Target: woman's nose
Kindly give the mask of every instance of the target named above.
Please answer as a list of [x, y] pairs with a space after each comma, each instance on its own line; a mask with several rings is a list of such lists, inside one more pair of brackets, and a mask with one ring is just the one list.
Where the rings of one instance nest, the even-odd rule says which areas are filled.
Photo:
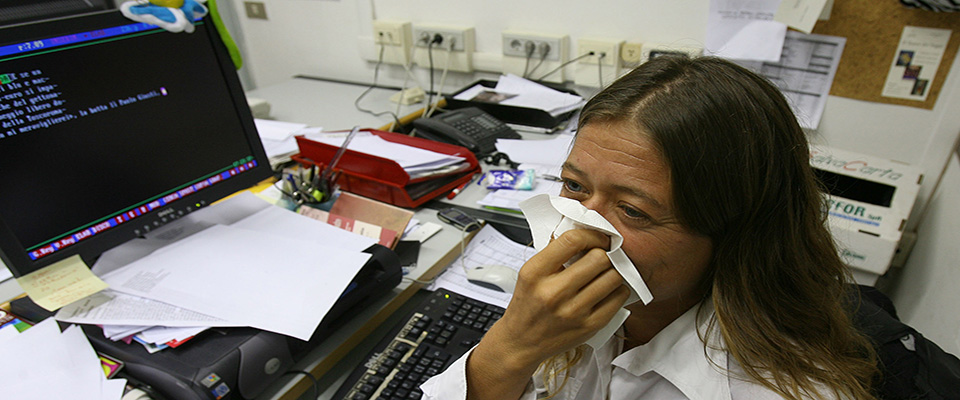
[[602, 199], [598, 196], [594, 195], [580, 201], [581, 205], [582, 205], [588, 209], [595, 211], [599, 213], [606, 218], [605, 215], [605, 210], [602, 205], [603, 205]]

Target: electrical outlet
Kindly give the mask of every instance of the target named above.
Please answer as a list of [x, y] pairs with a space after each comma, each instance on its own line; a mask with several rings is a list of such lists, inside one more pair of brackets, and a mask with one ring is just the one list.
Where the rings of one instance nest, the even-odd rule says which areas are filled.
[[661, 56], [683, 56], [691, 58], [697, 57], [701, 55], [703, 49], [699, 47], [689, 46], [669, 45], [650, 43], [646, 43], [642, 45], [640, 64], [649, 60], [649, 59]]
[[642, 64], [643, 46], [639, 43], [634, 43], [626, 42], [621, 47], [620, 56], [623, 67], [632, 68]]
[[[510, 73], [530, 79], [560, 83], [564, 82], [564, 71], [559, 67], [569, 59], [569, 37], [565, 35], [557, 35], [511, 31], [503, 31], [502, 36], [502, 51], [503, 55], [501, 69], [502, 73]], [[533, 51], [532, 56], [530, 52], [531, 46]]]
[[[532, 34], [528, 34], [516, 32], [502, 32], [502, 39], [503, 43], [502, 47], [504, 56], [522, 57], [525, 58], [530, 54], [530, 45], [533, 49], [533, 53], [529, 56], [534, 60], [538, 60], [542, 58], [546, 61], [561, 61], [561, 51], [566, 48], [565, 44], [567, 41], [567, 36], [552, 36]], [[544, 57], [544, 51], [547, 51]]]
[[580, 39], [578, 42], [578, 56], [591, 53], [592, 55], [580, 59], [579, 63], [597, 65], [599, 61], [604, 65], [613, 67], [619, 65], [620, 47], [623, 41], [592, 39]]
[[620, 59], [621, 55], [620, 48], [624, 41], [600, 39], [579, 39], [577, 49], [577, 57], [583, 57], [574, 67], [574, 82], [578, 85], [594, 87], [602, 87], [614, 81], [620, 74]]
[[263, 2], [246, 1], [242, 4], [244, 4], [245, 11], [247, 18], [254, 19], [260, 19], [267, 20], [267, 17], [264, 4]]
[[434, 48], [450, 49], [451, 43], [453, 52], [464, 52], [467, 46], [467, 37], [473, 38], [473, 28], [461, 28], [417, 25], [413, 29], [413, 37], [417, 47], [425, 48], [439, 35], [440, 39], [439, 43], [434, 43]]
[[411, 23], [404, 21], [373, 21], [373, 33], [374, 43], [377, 48], [376, 53], [379, 60], [379, 55], [382, 49], [382, 62], [385, 63], [407, 65], [410, 63], [410, 54], [412, 43]]
[[429, 67], [431, 58], [435, 69], [447, 69], [452, 71], [467, 72], [473, 72], [472, 58], [475, 51], [475, 31], [473, 27], [457, 27], [459, 26], [419, 24], [413, 28], [413, 37], [415, 45], [413, 58], [415, 63], [422, 67]]

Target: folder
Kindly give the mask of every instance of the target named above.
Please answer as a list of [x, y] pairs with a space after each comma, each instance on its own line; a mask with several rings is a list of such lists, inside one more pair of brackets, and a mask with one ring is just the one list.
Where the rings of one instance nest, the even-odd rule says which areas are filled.
[[[464, 158], [468, 164], [464, 167], [446, 174], [412, 178], [396, 161], [369, 154], [353, 151], [348, 148], [333, 170], [340, 172], [337, 182], [341, 190], [353, 193], [401, 207], [415, 208], [430, 200], [448, 193], [462, 184], [469, 181], [474, 174], [480, 173], [481, 169], [474, 154], [464, 147], [418, 138], [396, 133], [369, 129], [363, 130], [388, 141]], [[296, 136], [300, 153], [290, 157], [306, 168], [315, 165], [322, 170], [332, 159], [339, 148], [335, 146], [309, 139], [303, 136]]]

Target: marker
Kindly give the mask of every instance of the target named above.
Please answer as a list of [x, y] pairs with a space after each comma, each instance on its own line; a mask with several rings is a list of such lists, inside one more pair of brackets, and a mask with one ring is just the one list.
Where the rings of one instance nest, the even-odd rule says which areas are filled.
[[470, 179], [451, 191], [446, 197], [447, 199], [451, 199], [455, 198], [458, 194], [470, 184], [474, 181], [479, 174], [474, 174]]

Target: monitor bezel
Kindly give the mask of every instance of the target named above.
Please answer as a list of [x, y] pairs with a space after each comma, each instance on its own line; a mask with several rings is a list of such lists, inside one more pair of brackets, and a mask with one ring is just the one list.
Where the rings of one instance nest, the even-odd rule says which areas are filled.
[[[257, 165], [242, 173], [198, 191], [96, 235], [79, 243], [59, 250], [36, 260], [30, 258], [27, 251], [0, 214], [0, 257], [15, 277], [21, 277], [57, 262], [79, 254], [83, 261], [89, 266], [104, 252], [176, 220], [180, 217], [239, 191], [247, 189], [274, 175], [261, 142], [244, 92], [232, 60], [222, 41], [212, 20], [207, 15], [201, 24], [196, 24], [197, 31], [203, 30], [209, 40], [235, 109], [247, 141]], [[118, 11], [105, 11], [30, 23], [0, 27], [0, 35], [3, 39], [3, 45], [133, 23]], [[176, 33], [186, 35], [195, 33]]]

